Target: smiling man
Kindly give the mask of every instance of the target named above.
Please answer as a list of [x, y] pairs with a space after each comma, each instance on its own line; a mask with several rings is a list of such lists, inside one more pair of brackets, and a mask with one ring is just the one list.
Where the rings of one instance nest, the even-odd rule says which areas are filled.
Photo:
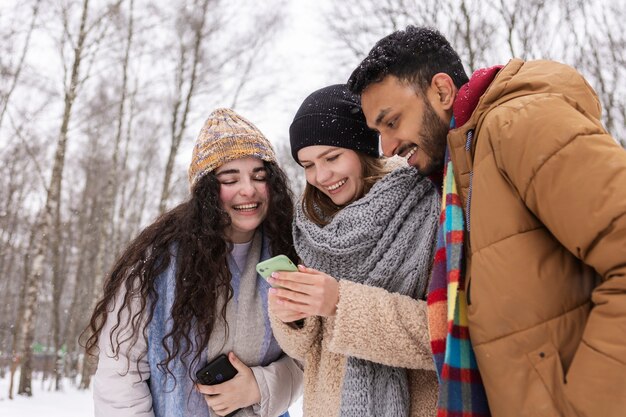
[[[439, 106], [436, 111], [431, 104], [431, 99], [425, 96], [426, 92], [437, 99], [438, 91], [434, 89], [423, 91], [394, 76], [389, 76], [380, 81], [369, 86], [363, 93], [362, 99], [365, 103], [363, 109], [371, 126], [380, 133], [383, 152], [387, 156], [396, 155], [406, 157], [409, 164], [415, 167], [424, 175], [429, 175], [442, 168], [446, 144], [446, 136], [448, 132], [448, 123], [444, 120], [449, 118], [448, 113], [452, 106]], [[449, 77], [445, 77], [441, 74], [438, 82], [443, 83], [452, 81]]]
[[426, 175], [444, 171], [442, 212], [437, 251], [428, 298], [431, 343], [440, 379], [439, 416], [612, 416], [623, 415], [626, 402], [626, 153], [602, 127], [600, 106], [595, 92], [576, 70], [556, 62], [511, 60], [508, 64], [477, 71], [468, 80], [459, 57], [446, 39], [437, 31], [409, 26], [380, 40], [349, 78], [348, 87], [360, 96], [368, 125], [379, 132], [384, 154], [406, 156], [409, 164]]

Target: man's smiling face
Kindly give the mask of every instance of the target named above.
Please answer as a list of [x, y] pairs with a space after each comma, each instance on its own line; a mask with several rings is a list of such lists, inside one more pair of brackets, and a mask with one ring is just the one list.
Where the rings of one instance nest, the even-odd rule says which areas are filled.
[[393, 75], [388, 75], [382, 81], [369, 85], [363, 92], [361, 96], [362, 108], [367, 120], [368, 125], [379, 132], [383, 151], [386, 156], [399, 155], [407, 158], [408, 163], [425, 176], [443, 168], [446, 145], [446, 139], [449, 128], [444, 118], [445, 114], [444, 109], [439, 109], [439, 114], [431, 103], [431, 96], [436, 99], [437, 95], [432, 86], [424, 94], [420, 94], [410, 83], [401, 81]]

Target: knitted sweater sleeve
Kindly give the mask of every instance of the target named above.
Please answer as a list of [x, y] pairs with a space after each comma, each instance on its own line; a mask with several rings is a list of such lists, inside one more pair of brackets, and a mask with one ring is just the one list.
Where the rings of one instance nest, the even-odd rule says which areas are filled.
[[[114, 355], [110, 341], [111, 330], [117, 321], [117, 315], [122, 298], [121, 294], [116, 299], [101, 333], [99, 340], [99, 348], [98, 367], [94, 377], [93, 390], [95, 417], [154, 417], [151, 394], [147, 382], [150, 376], [150, 371], [146, 356], [147, 346], [146, 340], [140, 335], [136, 343], [131, 347], [129, 339], [129, 330], [119, 329], [114, 332], [113, 337], [114, 342], [118, 336], [121, 341], [119, 355]], [[125, 322], [128, 315], [127, 310], [122, 310], [121, 323]], [[138, 303], [133, 303], [134, 307]]]
[[329, 344], [329, 349], [336, 353], [360, 358], [390, 366], [418, 369], [435, 370], [430, 347], [427, 323], [427, 302], [402, 295], [388, 292], [383, 289], [343, 280], [340, 280], [340, 295], [333, 332]]
[[303, 362], [306, 354], [314, 344], [321, 344], [322, 338], [321, 339], [322, 322], [320, 316], [309, 317], [304, 320], [304, 325], [300, 328], [296, 328], [290, 324], [284, 323], [270, 311], [270, 320], [274, 335], [284, 352], [296, 360]]

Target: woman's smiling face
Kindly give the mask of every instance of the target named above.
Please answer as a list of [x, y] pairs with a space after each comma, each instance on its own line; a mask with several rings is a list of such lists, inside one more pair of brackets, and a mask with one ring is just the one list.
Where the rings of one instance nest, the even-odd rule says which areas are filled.
[[266, 218], [268, 207], [269, 193], [267, 183], [267, 173], [262, 160], [251, 157], [245, 157], [228, 162], [216, 169], [215, 173], [220, 183], [220, 200], [222, 207], [230, 216], [231, 222], [225, 233], [235, 243], [244, 243], [251, 240], [255, 231]]
[[343, 206], [357, 199], [362, 195], [364, 184], [362, 173], [362, 164], [356, 151], [344, 148], [324, 145], [316, 145], [303, 148], [298, 151], [298, 159], [304, 168], [307, 182], [329, 197], [336, 206]]

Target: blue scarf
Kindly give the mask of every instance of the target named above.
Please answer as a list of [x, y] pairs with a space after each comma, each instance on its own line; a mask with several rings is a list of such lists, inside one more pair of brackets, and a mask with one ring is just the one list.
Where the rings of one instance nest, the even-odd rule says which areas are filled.
[[[193, 345], [190, 355], [185, 358], [175, 357], [169, 364], [170, 375], [158, 365], [167, 357], [162, 341], [165, 335], [171, 330], [172, 322], [170, 314], [175, 294], [176, 270], [176, 254], [174, 249], [168, 268], [155, 280], [155, 286], [158, 296], [152, 321], [148, 324], [148, 346], [147, 357], [150, 368], [149, 384], [155, 417], [210, 417], [211, 413], [202, 395], [198, 393], [191, 378], [200, 367], [207, 363], [207, 347], [201, 347], [200, 361], [190, 370], [190, 363], [199, 348]], [[257, 363], [248, 363], [248, 366], [266, 366], [279, 358], [282, 352], [272, 333], [267, 312], [267, 296], [269, 285], [263, 278], [257, 275], [256, 289], [262, 305], [262, 317], [265, 327], [263, 340], [249, 340], [248, 346], [258, 347]], [[236, 308], [241, 295], [239, 290], [242, 282], [242, 273], [229, 258], [229, 268], [232, 276], [231, 283], [234, 290], [234, 295], [230, 303], [234, 303], [233, 308]], [[259, 261], [270, 258], [269, 244], [264, 238]], [[225, 344], [222, 334], [214, 330], [215, 337], [220, 337]], [[229, 323], [229, 327], [233, 327], [236, 323]], [[193, 333], [189, 339], [195, 340]], [[288, 412], [282, 417], [289, 417]], [[236, 355], [238, 350], [234, 348]]]

